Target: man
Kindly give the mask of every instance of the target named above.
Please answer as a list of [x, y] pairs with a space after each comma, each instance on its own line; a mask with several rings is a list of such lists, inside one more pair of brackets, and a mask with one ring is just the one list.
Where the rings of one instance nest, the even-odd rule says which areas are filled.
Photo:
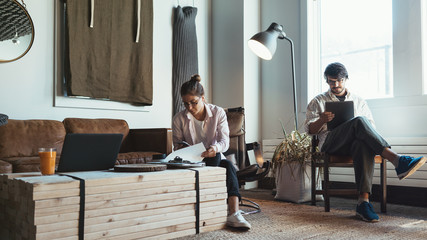
[[[407, 156], [400, 156], [390, 149], [390, 145], [375, 131], [372, 115], [365, 100], [349, 91], [345, 86], [348, 76], [347, 70], [343, 64], [339, 63], [331, 63], [325, 68], [324, 77], [329, 87], [328, 91], [318, 95], [308, 104], [307, 109], [305, 125], [306, 132], [312, 135], [318, 135], [319, 139], [319, 147], [321, 151], [336, 155], [348, 155], [352, 156], [354, 163], [355, 178], [359, 193], [359, 200], [356, 209], [356, 214], [361, 217], [363, 221], [374, 222], [379, 221], [379, 217], [374, 211], [371, 203], [369, 203], [369, 194], [371, 193], [374, 168], [374, 159], [375, 155], [380, 155], [391, 162], [395, 167], [399, 179], [403, 179], [411, 175], [425, 163], [426, 159], [423, 157], [415, 158]], [[327, 122], [329, 122], [335, 117], [333, 113], [325, 111], [325, 102], [329, 101], [353, 101], [355, 117], [337, 127], [331, 131], [327, 130]]]

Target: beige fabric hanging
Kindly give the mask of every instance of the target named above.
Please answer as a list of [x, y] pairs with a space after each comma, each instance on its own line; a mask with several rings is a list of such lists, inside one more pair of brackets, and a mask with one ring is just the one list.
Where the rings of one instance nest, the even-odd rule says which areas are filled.
[[66, 80], [67, 94], [95, 98], [104, 98], [117, 101], [126, 102], [142, 105], [152, 105], [152, 45], [153, 23], [153, 7], [152, 0], [104, 0], [87, 2], [78, 0], [67, 0], [66, 13], [66, 43], [65, 52], [66, 58], [64, 67]]

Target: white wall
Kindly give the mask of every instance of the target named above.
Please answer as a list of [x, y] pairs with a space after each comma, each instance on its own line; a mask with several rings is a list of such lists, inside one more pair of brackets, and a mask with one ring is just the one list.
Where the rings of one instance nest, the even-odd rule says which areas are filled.
[[247, 41], [255, 34], [260, 31], [260, 0], [214, 0], [212, 4], [212, 77], [213, 103], [223, 107], [237, 107], [242, 106], [245, 108], [246, 140], [248, 142], [260, 140], [260, 101], [261, 97], [260, 84], [260, 67], [258, 57], [250, 51], [247, 45]]
[[[293, 106], [293, 99], [292, 76], [290, 44], [285, 40], [278, 40], [276, 53], [271, 61], [262, 60], [261, 66], [262, 96], [261, 104], [262, 124], [262, 139], [283, 138], [283, 133], [279, 119], [283, 122], [288, 133], [295, 129], [294, 123]], [[301, 96], [300, 92], [301, 86], [301, 42], [300, 5], [300, 0], [261, 0], [261, 24], [262, 30], [266, 30], [273, 21], [283, 26], [288, 37], [294, 42], [296, 79], [297, 83], [298, 103], [301, 103]], [[304, 115], [299, 113], [298, 125], [301, 126], [304, 120]], [[301, 107], [305, 110], [305, 105]]]
[[244, 91], [243, 86], [244, 78], [243, 71], [244, 65], [242, 38], [243, 38], [244, 0], [214, 0], [212, 3], [212, 87], [212, 103], [226, 108], [243, 106], [244, 102]]
[[[35, 39], [32, 48], [23, 58], [11, 63], [0, 63], [0, 113], [6, 114], [12, 119], [51, 119], [62, 120], [67, 117], [104, 118], [118, 118], [127, 120], [131, 128], [171, 127], [172, 101], [172, 70], [172, 11], [179, 1], [171, 0], [153, 1], [154, 7], [153, 56], [153, 106], [147, 108], [147, 112], [135, 111], [88, 109], [69, 107], [54, 107], [54, 25], [54, 0], [39, 1], [35, 0], [25, 0], [26, 4], [35, 26]], [[209, 60], [209, 9], [210, 5], [209, 0], [199, 0], [194, 2], [199, 11], [196, 19], [199, 53], [199, 71], [202, 76], [209, 76], [210, 69]], [[181, 6], [192, 5], [194, 1], [188, 0], [180, 0]], [[103, 103], [103, 106], [108, 107], [109, 103]], [[207, 83], [209, 78], [203, 79]]]

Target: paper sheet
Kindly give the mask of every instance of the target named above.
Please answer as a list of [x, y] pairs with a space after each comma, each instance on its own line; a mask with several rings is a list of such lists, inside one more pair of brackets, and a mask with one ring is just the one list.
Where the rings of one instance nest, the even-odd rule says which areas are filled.
[[173, 152], [166, 157], [166, 162], [170, 160], [172, 160], [177, 156], [178, 156], [184, 160], [187, 160], [193, 162], [199, 162], [203, 160], [203, 156], [202, 158], [201, 155], [206, 149], [203, 144], [204, 143], [201, 143], [184, 148], [183, 148]]

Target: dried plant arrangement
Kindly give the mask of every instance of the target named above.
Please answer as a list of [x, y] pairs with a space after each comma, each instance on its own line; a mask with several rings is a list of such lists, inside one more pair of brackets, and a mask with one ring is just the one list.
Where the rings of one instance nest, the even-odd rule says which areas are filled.
[[301, 165], [301, 169], [304, 170], [305, 168], [305, 162], [310, 161], [311, 155], [311, 137], [306, 133], [301, 133], [296, 130], [293, 131], [288, 135], [285, 130], [282, 122], [281, 122], [284, 135], [284, 139], [276, 148], [272, 158], [273, 168], [273, 173], [279, 169], [284, 164], [294, 163], [298, 163]]

